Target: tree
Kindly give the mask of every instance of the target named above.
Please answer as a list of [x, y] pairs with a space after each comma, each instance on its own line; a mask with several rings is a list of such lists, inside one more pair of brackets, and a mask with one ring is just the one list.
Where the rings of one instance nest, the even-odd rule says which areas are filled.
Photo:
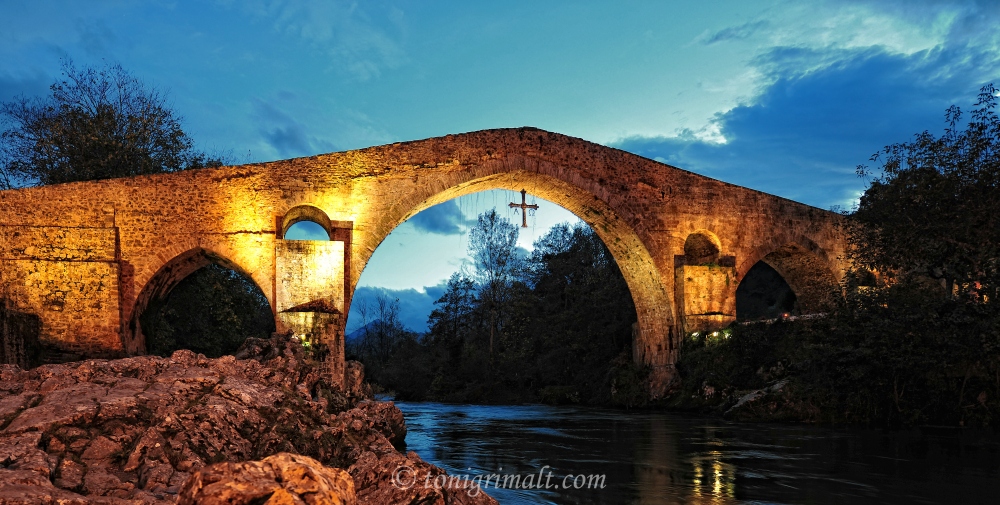
[[837, 330], [803, 335], [819, 344], [802, 346], [820, 355], [804, 357], [811, 365], [805, 378], [816, 391], [825, 390], [840, 403], [842, 412], [892, 426], [920, 424], [991, 424], [1000, 411], [1000, 306], [997, 302], [1000, 291], [1000, 121], [996, 113], [997, 90], [991, 84], [983, 87], [966, 128], [962, 129], [962, 111], [954, 105], [945, 112], [946, 127], [940, 138], [924, 130], [911, 141], [892, 144], [870, 158], [879, 164], [876, 177], [866, 165], [858, 166], [858, 174], [871, 180], [855, 211], [847, 215], [848, 255], [854, 270], [847, 276], [848, 282], [869, 286], [865, 289], [848, 289], [845, 302], [826, 323]]
[[[958, 129], [962, 116], [959, 107], [953, 106], [946, 113], [947, 128], [939, 139], [925, 130], [912, 141], [890, 145], [872, 156], [872, 161], [880, 162], [880, 175], [874, 179], [860, 200], [859, 208], [849, 218], [850, 258], [858, 268], [874, 271], [894, 279], [917, 276], [936, 280], [944, 284], [947, 296], [959, 292], [974, 297], [998, 300], [1000, 257], [1000, 122], [996, 113], [997, 90], [990, 84], [982, 88], [970, 122], [965, 130]], [[871, 177], [871, 171], [864, 165], [858, 167], [859, 176]]]
[[7, 127], [0, 135], [0, 185], [8, 188], [21, 183], [50, 184], [141, 175], [220, 165], [222, 161], [193, 150], [192, 140], [181, 130], [180, 119], [169, 108], [162, 93], [146, 85], [117, 64], [94, 68], [78, 68], [67, 60], [62, 66], [63, 78], [50, 86], [52, 96], [30, 98], [21, 96], [0, 105], [0, 113]]
[[489, 340], [489, 352], [492, 359], [495, 338], [503, 305], [509, 300], [510, 289], [519, 272], [520, 260], [516, 250], [518, 231], [517, 227], [497, 213], [494, 208], [479, 215], [477, 223], [470, 232], [469, 251], [476, 269], [476, 275], [479, 285], [480, 300], [490, 315]]
[[389, 362], [403, 338], [407, 336], [407, 331], [399, 319], [399, 300], [391, 297], [383, 290], [379, 290], [374, 300], [362, 300], [359, 305], [359, 311], [362, 321], [361, 335], [358, 341], [355, 351], [367, 365], [373, 365], [376, 373]]
[[[535, 384], [542, 387], [541, 397], [546, 402], [581, 401], [622, 401], [608, 383], [621, 385], [621, 372], [630, 359], [632, 325], [636, 319], [634, 307], [628, 287], [610, 252], [592, 229], [583, 223], [572, 226], [564, 223], [553, 227], [546, 235], [535, 241], [530, 259], [534, 300], [531, 314], [535, 347]], [[625, 360], [615, 359], [624, 354]]]
[[474, 281], [458, 272], [454, 272], [448, 280], [445, 293], [435, 302], [436, 308], [432, 310], [428, 319], [429, 335], [445, 344], [445, 346], [457, 351], [461, 344], [463, 337], [469, 333], [473, 324], [471, 317], [474, 310], [476, 301]]

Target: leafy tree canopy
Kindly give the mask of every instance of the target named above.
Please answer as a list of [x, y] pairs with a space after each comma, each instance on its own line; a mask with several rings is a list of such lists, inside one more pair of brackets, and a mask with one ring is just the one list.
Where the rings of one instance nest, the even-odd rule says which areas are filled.
[[150, 174], [221, 165], [222, 161], [194, 150], [192, 141], [181, 128], [180, 119], [167, 105], [163, 93], [148, 86], [117, 64], [100, 67], [78, 68], [67, 60], [63, 65], [63, 77], [50, 86], [51, 95], [43, 98], [21, 96], [0, 105], [0, 112], [6, 128], [0, 135], [0, 186], [7, 187], [28, 183], [50, 184]]
[[[946, 112], [947, 129], [939, 138], [926, 131], [916, 135], [913, 141], [889, 145], [871, 158], [880, 164], [880, 175], [874, 178], [851, 217], [849, 229], [851, 247], [850, 256], [856, 266], [892, 277], [918, 276], [943, 281], [949, 294], [958, 291], [977, 297], [983, 294], [997, 296], [1000, 249], [1000, 123], [996, 111], [997, 92], [992, 84], [982, 88], [970, 121], [963, 131], [959, 127], [963, 115], [956, 105]], [[858, 166], [859, 175], [871, 177], [870, 168]]]

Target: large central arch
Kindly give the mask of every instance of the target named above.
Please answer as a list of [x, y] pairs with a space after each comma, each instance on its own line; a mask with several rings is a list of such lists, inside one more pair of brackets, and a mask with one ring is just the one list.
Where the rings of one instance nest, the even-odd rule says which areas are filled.
[[633, 346], [633, 356], [637, 361], [655, 366], [667, 365], [669, 357], [662, 351], [674, 351], [672, 338], [665, 342], [652, 336], [672, 335], [675, 321], [668, 289], [663, 284], [652, 256], [633, 228], [602, 200], [583, 188], [548, 174], [521, 170], [515, 170], [471, 179], [443, 189], [429, 191], [430, 195], [421, 194], [410, 197], [391, 208], [391, 213], [384, 215], [381, 226], [365, 234], [364, 240], [359, 245], [360, 253], [356, 261], [358, 276], [352, 280], [351, 293], [356, 287], [358, 278], [374, 251], [397, 226], [426, 208], [472, 193], [496, 189], [504, 189], [517, 192], [523, 189], [533, 195], [564, 207], [590, 226], [611, 252], [629, 288], [637, 312], [637, 329]]

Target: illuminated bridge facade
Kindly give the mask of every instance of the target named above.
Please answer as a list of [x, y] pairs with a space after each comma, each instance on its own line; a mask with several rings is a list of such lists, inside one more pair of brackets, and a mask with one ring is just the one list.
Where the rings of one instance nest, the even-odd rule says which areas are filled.
[[[329, 345], [328, 373], [336, 383], [343, 379], [343, 321], [358, 279], [374, 250], [395, 227], [424, 208], [473, 192], [499, 188], [527, 192], [565, 207], [591, 226], [612, 252], [628, 284], [638, 313], [633, 345], [635, 361], [652, 367], [654, 394], [671, 378], [682, 334], [723, 327], [736, 319], [736, 289], [753, 265], [763, 261], [779, 272], [794, 292], [801, 312], [820, 312], [829, 306], [845, 267], [839, 215], [768, 194], [721, 182], [615, 149], [532, 128], [490, 130], [282, 161], [121, 179], [75, 183], [0, 192], [0, 256], [6, 295], [18, 310], [40, 317], [40, 338], [48, 345], [89, 356], [110, 356], [145, 353], [145, 338], [138, 318], [145, 308], [198, 268], [214, 262], [249, 275], [268, 297], [279, 329], [311, 334]], [[292, 224], [306, 219], [326, 228], [330, 241], [285, 241], [284, 234]]]

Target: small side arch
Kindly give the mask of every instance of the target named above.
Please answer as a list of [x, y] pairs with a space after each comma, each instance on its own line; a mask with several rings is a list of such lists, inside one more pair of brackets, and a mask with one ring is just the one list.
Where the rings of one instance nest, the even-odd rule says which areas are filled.
[[[828, 255], [813, 242], [804, 237], [797, 241], [785, 243], [766, 252], [760, 252], [754, 257], [742, 263], [739, 270], [739, 286], [743, 286], [743, 282], [756, 265], [762, 262], [775, 271], [792, 291], [798, 312], [804, 314], [827, 312], [836, 306], [836, 298], [839, 294], [839, 286], [836, 275], [831, 268]], [[739, 308], [742, 291], [737, 287], [737, 308]]]
[[284, 215], [281, 220], [279, 239], [284, 239], [287, 232], [294, 224], [304, 221], [308, 221], [316, 223], [324, 229], [331, 240], [333, 236], [331, 220], [325, 212], [316, 206], [305, 204], [290, 208]]
[[[160, 267], [144, 285], [137, 296], [124, 334], [125, 340], [125, 349], [132, 354], [146, 354], [146, 340], [141, 327], [140, 318], [152, 301], [163, 299], [183, 280], [196, 271], [213, 263], [235, 271], [252, 280], [253, 278], [246, 270], [233, 261], [218, 253], [202, 247], [195, 247], [175, 256]], [[262, 293], [266, 293], [254, 279], [254, 283]], [[274, 309], [269, 297], [268, 299], [273, 315]]]

